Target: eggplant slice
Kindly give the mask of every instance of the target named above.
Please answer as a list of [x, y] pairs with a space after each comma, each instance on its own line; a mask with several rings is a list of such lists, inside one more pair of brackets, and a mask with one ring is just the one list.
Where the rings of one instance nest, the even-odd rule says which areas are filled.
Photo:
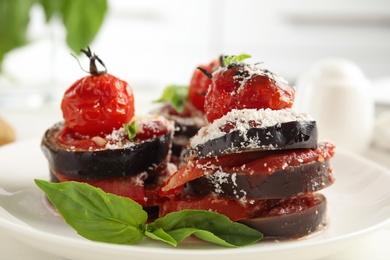
[[165, 161], [169, 155], [171, 143], [171, 132], [153, 139], [148, 140], [136, 143], [132, 146], [123, 148], [111, 149], [76, 151], [66, 149], [58, 144], [55, 137], [60, 130], [61, 126], [56, 125], [45, 132], [41, 144], [41, 148], [51, 167], [54, 171], [71, 178], [82, 180], [91, 180], [129, 176], [134, 176], [140, 173], [148, 171], [153, 165], [159, 165]]
[[317, 148], [318, 140], [318, 133], [316, 121], [294, 121], [290, 122], [282, 123], [273, 126], [260, 128], [251, 128], [247, 131], [243, 132], [236, 130], [214, 139], [209, 140], [190, 149], [188, 154], [196, 154], [200, 158], [208, 158], [221, 155], [242, 152], [268, 150], [280, 150], [304, 148], [308, 148], [313, 149]]
[[327, 202], [325, 197], [321, 194], [313, 194], [320, 202], [298, 213], [275, 216], [269, 216], [247, 219], [238, 221], [257, 230], [263, 234], [265, 238], [271, 239], [290, 239], [303, 237], [322, 230], [326, 225], [327, 220], [326, 211]]
[[328, 159], [323, 162], [315, 161], [297, 166], [291, 166], [284, 169], [280, 169], [271, 174], [252, 174], [254, 175], [235, 173], [216, 173], [201, 177], [192, 181], [187, 184], [191, 193], [195, 195], [204, 195], [213, 193], [221, 197], [233, 199], [259, 199], [284, 198], [303, 193], [319, 191], [331, 185], [334, 181], [333, 172]]

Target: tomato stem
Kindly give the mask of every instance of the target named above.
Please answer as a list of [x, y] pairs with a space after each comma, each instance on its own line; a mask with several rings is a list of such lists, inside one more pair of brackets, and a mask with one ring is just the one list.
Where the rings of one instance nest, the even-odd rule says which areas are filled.
[[219, 61], [221, 67], [225, 67], [226, 66], [224, 60], [224, 58], [227, 56], [221, 55], [220, 54]]
[[[96, 54], [91, 51], [89, 46], [88, 45], [87, 50], [81, 49], [79, 50], [82, 52], [90, 59], [90, 69], [89, 73], [92, 75], [100, 75], [105, 74], [107, 73], [107, 69], [104, 63]], [[104, 70], [99, 71], [96, 65], [96, 61], [98, 61], [104, 68]]]
[[212, 73], [211, 73], [205, 69], [200, 67], [197, 67], [197, 69], [198, 69], [203, 73], [210, 79], [212, 79], [213, 75], [212, 77]]

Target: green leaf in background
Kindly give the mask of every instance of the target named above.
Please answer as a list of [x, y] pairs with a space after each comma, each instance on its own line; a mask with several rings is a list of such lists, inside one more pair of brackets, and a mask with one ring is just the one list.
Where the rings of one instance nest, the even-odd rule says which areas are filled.
[[123, 124], [123, 127], [126, 131], [128, 135], [128, 137], [130, 140], [134, 138], [135, 137], [137, 133], [136, 128], [136, 122], [134, 121], [129, 124]]
[[[0, 65], [4, 58], [5, 54], [17, 47], [21, 47], [27, 43], [27, 31], [29, 20], [29, 14], [31, 7], [35, 1], [33, 0], [0, 0]], [[1, 71], [1, 65], [0, 67], [0, 73]]]
[[188, 91], [189, 87], [187, 86], [171, 85], [167, 87], [166, 87], [163, 92], [160, 98], [154, 102], [169, 102], [174, 109], [179, 113], [183, 112], [185, 103], [188, 99]]
[[49, 22], [54, 15], [60, 11], [65, 0], [37, 0], [42, 6], [44, 10], [46, 19], [46, 22]]
[[143, 210], [141, 205], [128, 198], [121, 197], [107, 193], [86, 183], [74, 182], [70, 182], [54, 183], [41, 180], [35, 180], [35, 182], [46, 194], [48, 198], [53, 204], [68, 224], [72, 227], [82, 236], [90, 240], [104, 242], [119, 244], [133, 244], [139, 242], [144, 236], [144, 226], [147, 220], [147, 213]]
[[229, 65], [230, 64], [238, 62], [246, 59], [251, 58], [251, 55], [247, 54], [242, 54], [237, 56], [231, 55], [233, 56], [227, 56], [223, 58], [223, 62], [225, 66]]
[[80, 54], [80, 48], [85, 48], [94, 39], [98, 32], [101, 26], [105, 16], [107, 9], [107, 0], [66, 0], [63, 4], [61, 11], [63, 22], [67, 31], [66, 41], [68, 45], [75, 53]]
[[93, 41], [102, 25], [105, 16], [108, 8], [107, 0], [0, 0], [0, 74], [1, 72], [1, 65], [7, 53], [28, 43], [27, 34], [28, 25], [30, 20], [30, 10], [34, 4], [41, 5], [45, 13], [46, 20], [47, 24], [53, 16], [57, 15], [62, 18], [63, 23], [66, 29], [66, 41], [68, 46], [74, 53], [81, 54], [80, 49], [89, 45]]
[[[164, 240], [167, 235], [171, 237], [178, 243], [190, 235], [194, 235], [203, 240], [227, 247], [239, 247], [249, 245], [261, 240], [263, 236], [260, 232], [242, 224], [230, 220], [224, 215], [214, 212], [202, 210], [183, 210], [181, 211], [168, 214], [164, 217], [156, 220], [154, 222], [147, 225], [145, 234], [149, 237], [151, 232], [155, 237], [162, 233], [165, 237], [160, 240]], [[164, 230], [163, 234], [160, 229]]]

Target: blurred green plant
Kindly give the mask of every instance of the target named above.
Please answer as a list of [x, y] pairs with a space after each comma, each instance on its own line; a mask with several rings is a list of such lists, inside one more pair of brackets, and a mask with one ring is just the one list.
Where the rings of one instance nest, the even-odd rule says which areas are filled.
[[28, 43], [27, 31], [30, 18], [30, 11], [33, 6], [39, 5], [44, 9], [46, 20], [48, 24], [54, 16], [60, 17], [66, 30], [66, 43], [75, 54], [80, 54], [80, 48], [84, 48], [91, 43], [97, 34], [103, 22], [108, 7], [107, 0], [0, 0], [0, 73], [6, 54], [17, 48], [22, 46]]

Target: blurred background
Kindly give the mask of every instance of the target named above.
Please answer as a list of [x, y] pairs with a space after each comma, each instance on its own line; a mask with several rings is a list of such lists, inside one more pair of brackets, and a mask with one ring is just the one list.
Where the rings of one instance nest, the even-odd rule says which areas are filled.
[[[372, 116], [370, 104], [375, 104], [375, 116], [387, 110], [390, 102], [390, 2], [385, 0], [366, 0], [354, 1], [320, 0], [316, 1], [302, 0], [293, 1], [283, 0], [268, 1], [262, 0], [189, 0], [185, 1], [175, 0], [160, 1], [156, 0], [133, 1], [107, 0], [107, 9], [100, 27], [90, 44], [91, 48], [105, 63], [110, 73], [127, 81], [132, 87], [138, 100], [137, 111], [146, 110], [142, 105], [158, 98], [162, 90], [169, 84], [188, 84], [195, 67], [208, 62], [222, 54], [236, 54], [247, 53], [252, 55], [251, 62], [264, 62], [268, 68], [282, 76], [297, 88], [297, 103], [301, 98], [303, 92], [309, 93], [303, 85], [311, 81], [304, 77], [323, 60], [337, 58], [344, 62], [333, 70], [327, 67], [324, 75], [358, 81], [352, 84], [359, 85], [364, 81], [364, 86], [358, 88], [369, 88], [367, 98], [358, 97], [350, 104], [352, 108], [369, 99], [367, 118]], [[86, 75], [70, 54], [75, 52], [66, 44], [66, 30], [60, 17], [54, 15], [50, 21], [46, 21], [44, 9], [39, 4], [33, 4], [30, 11], [27, 32], [27, 44], [8, 52], [4, 57], [0, 77], [0, 108], [6, 118], [13, 111], [27, 108], [34, 109], [50, 104], [59, 112], [55, 115], [60, 119], [59, 102], [64, 91], [76, 80]], [[21, 99], [5, 99], [11, 92], [26, 96]], [[315, 111], [308, 102], [299, 105], [309, 113]], [[80, 56], [81, 65], [88, 69], [88, 59]], [[365, 118], [358, 118], [351, 119], [363, 125]], [[44, 97], [30, 94], [50, 93]], [[331, 100], [323, 101], [330, 108]], [[341, 95], [337, 105], [344, 102]]]
[[[221, 54], [233, 54], [248, 53], [252, 55], [254, 61], [262, 61], [292, 83], [315, 62], [323, 58], [334, 57], [346, 58], [357, 64], [370, 79], [378, 79], [390, 75], [390, 2], [385, 0], [369, 0], [353, 1], [321, 0], [317, 1], [301, 0], [296, 1], [278, 0], [272, 2], [260, 0], [189, 0], [185, 1], [175, 0], [160, 1], [156, 0], [133, 1], [107, 0], [108, 9], [100, 29], [90, 46], [105, 62], [110, 72], [128, 81], [135, 90], [148, 88], [161, 89], [172, 83], [187, 84], [194, 68], [201, 63], [205, 63]], [[7, 54], [4, 60], [3, 71], [13, 78], [17, 77], [21, 85], [30, 85], [54, 78], [59, 87], [67, 87], [75, 80], [85, 75], [71, 56], [65, 41], [65, 30], [57, 16], [47, 24], [43, 10], [38, 4], [31, 8], [28, 30], [28, 44]], [[2, 82], [1, 87], [8, 85]]]

